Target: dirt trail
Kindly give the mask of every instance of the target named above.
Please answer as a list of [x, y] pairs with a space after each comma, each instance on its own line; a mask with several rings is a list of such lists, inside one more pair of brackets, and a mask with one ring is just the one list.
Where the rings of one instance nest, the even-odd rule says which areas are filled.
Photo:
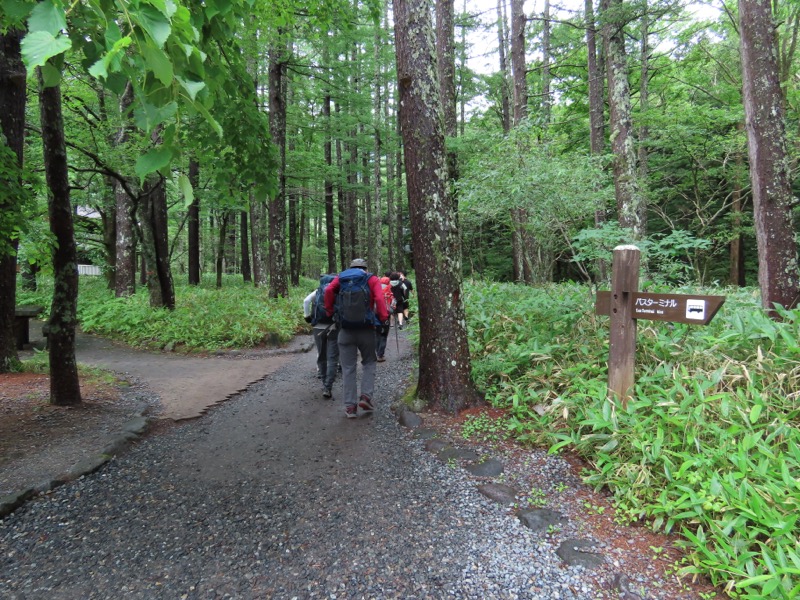
[[[176, 421], [198, 417], [210, 407], [229, 398], [270, 374], [288, 362], [293, 354], [310, 350], [312, 345], [310, 336], [295, 337], [286, 347], [269, 349], [223, 352], [209, 356], [189, 356], [177, 354], [146, 352], [127, 347], [96, 336], [79, 333], [76, 337], [76, 356], [79, 363], [100, 367], [123, 375], [127, 378], [146, 383], [148, 388], [161, 399], [162, 411], [158, 417]], [[31, 322], [31, 339], [34, 345], [41, 344], [41, 322]]]

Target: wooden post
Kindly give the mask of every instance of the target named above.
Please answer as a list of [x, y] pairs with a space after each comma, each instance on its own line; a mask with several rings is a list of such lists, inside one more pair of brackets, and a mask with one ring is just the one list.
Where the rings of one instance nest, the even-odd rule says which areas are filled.
[[633, 297], [638, 290], [640, 259], [640, 250], [634, 245], [623, 245], [615, 248], [613, 252], [611, 301], [610, 308], [610, 338], [608, 372], [608, 384], [609, 392], [617, 397], [625, 408], [634, 382], [634, 374], [637, 322], [633, 317], [634, 309]]

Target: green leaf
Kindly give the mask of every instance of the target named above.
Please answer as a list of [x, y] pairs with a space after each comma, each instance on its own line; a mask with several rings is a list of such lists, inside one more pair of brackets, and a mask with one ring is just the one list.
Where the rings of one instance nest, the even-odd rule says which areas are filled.
[[161, 146], [151, 150], [137, 160], [135, 168], [135, 172], [139, 177], [142, 182], [147, 175], [156, 172], [165, 167], [170, 163], [174, 155], [173, 148], [166, 146]]
[[757, 421], [763, 409], [763, 405], [759, 404], [754, 404], [751, 408], [749, 415], [749, 422], [754, 425]]
[[21, 53], [25, 64], [29, 71], [45, 64], [47, 60], [68, 50], [72, 45], [71, 41], [68, 37], [61, 35], [54, 37], [51, 33], [44, 31], [35, 31], [25, 36], [21, 44]]
[[109, 68], [113, 66], [112, 71], [116, 71], [119, 65], [117, 59], [125, 49], [132, 43], [132, 39], [128, 36], [115, 41], [111, 49], [98, 61], [89, 69], [90, 74], [95, 77], [101, 79], [105, 79], [109, 77]]
[[198, 111], [207, 121], [212, 128], [217, 134], [221, 138], [223, 135], [223, 130], [221, 126], [205, 107], [201, 103], [197, 102], [192, 105], [198, 110]]
[[45, 32], [49, 33], [54, 37], [61, 33], [67, 27], [63, 9], [56, 7], [50, 0], [46, 0], [37, 4], [31, 13], [28, 23], [28, 30], [33, 33], [38, 32]]
[[153, 7], [143, 6], [136, 14], [138, 18], [138, 22], [160, 49], [164, 45], [171, 33], [171, 26], [169, 20], [160, 12]]
[[166, 87], [172, 84], [174, 74], [173, 70], [173, 66], [168, 56], [160, 49], [145, 45], [143, 54], [148, 68], [152, 71], [158, 80], [162, 82]]
[[51, 63], [47, 63], [41, 67], [43, 82], [45, 87], [55, 87], [60, 84], [62, 75], [61, 70], [50, 64]]
[[31, 11], [31, 4], [24, 0], [4, 0], [0, 6], [0, 19], [11, 26], [17, 26], [22, 25], [25, 20], [29, 15]]
[[200, 91], [206, 87], [205, 83], [201, 81], [191, 81], [180, 77], [175, 77], [181, 85], [188, 93], [193, 102]]
[[134, 119], [137, 126], [147, 132], [152, 131], [153, 128], [174, 116], [177, 112], [177, 103], [171, 102], [163, 106], [156, 106], [143, 101], [137, 105], [134, 114]]
[[193, 202], [194, 200], [193, 188], [189, 179], [186, 175], [182, 174], [179, 178], [178, 182], [180, 190], [184, 197], [184, 204], [187, 209]]

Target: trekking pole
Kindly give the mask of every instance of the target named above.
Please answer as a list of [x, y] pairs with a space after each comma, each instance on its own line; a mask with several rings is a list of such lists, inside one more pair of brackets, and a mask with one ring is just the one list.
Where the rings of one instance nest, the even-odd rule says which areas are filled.
[[397, 321], [395, 321], [395, 328], [394, 326], [395, 331], [397, 350], [398, 356], [398, 358], [400, 354], [399, 345], [399, 336], [398, 332]]

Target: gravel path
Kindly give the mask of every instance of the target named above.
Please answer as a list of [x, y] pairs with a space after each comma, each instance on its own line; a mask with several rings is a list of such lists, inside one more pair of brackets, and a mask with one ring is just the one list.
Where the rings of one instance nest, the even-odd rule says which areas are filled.
[[379, 365], [376, 393], [377, 413], [351, 421], [343, 417], [340, 382], [334, 389], [334, 402], [323, 400], [313, 375], [314, 357], [310, 352], [197, 421], [180, 424], [163, 433], [148, 436], [93, 475], [79, 479], [25, 505], [0, 523], [0, 597], [10, 599], [57, 598], [375, 598], [495, 598], [564, 599], [597, 597], [589, 576], [578, 568], [564, 568], [551, 547], [481, 494], [464, 470], [451, 468], [423, 449], [423, 443], [401, 428], [388, 408], [393, 395], [404, 386], [412, 366], [409, 354]]

